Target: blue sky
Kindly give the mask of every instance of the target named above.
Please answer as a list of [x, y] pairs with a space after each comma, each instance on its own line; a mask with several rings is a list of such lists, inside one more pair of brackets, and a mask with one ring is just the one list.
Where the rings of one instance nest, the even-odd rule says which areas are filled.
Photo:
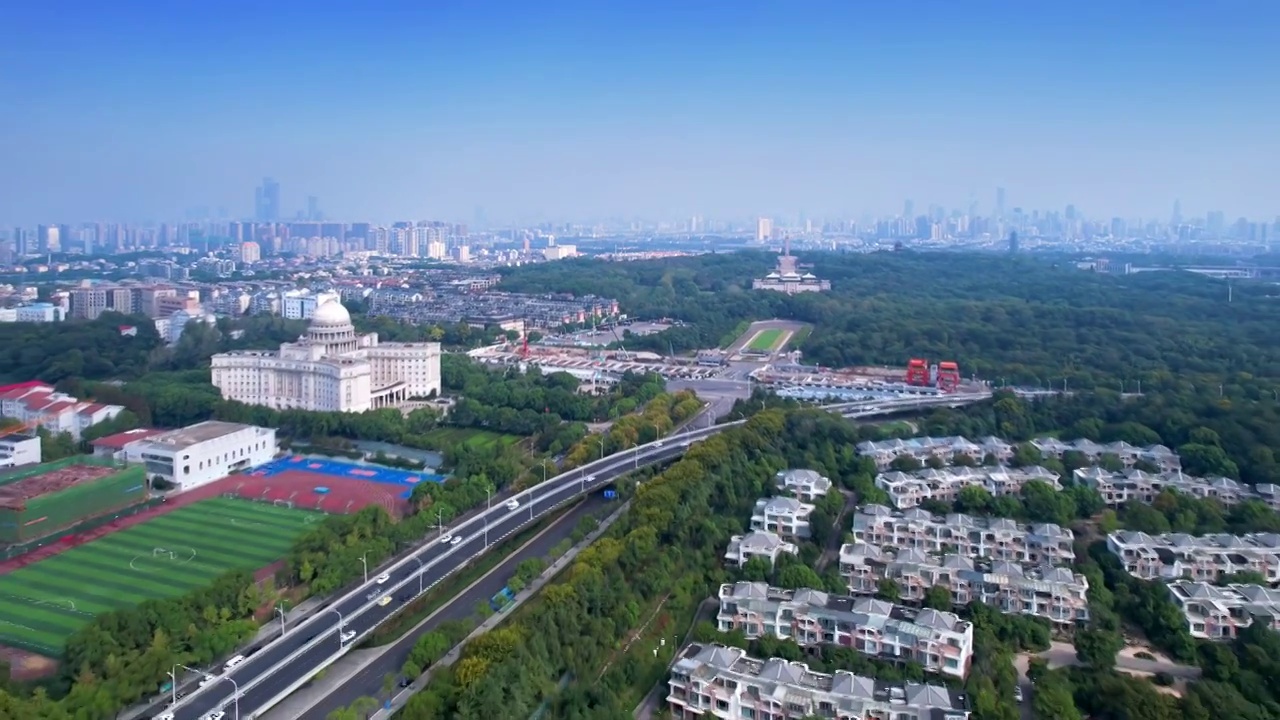
[[266, 175], [279, 180], [287, 214], [315, 194], [330, 217], [379, 220], [437, 218], [468, 222], [478, 206], [494, 221], [620, 217], [747, 217], [758, 214], [845, 217], [900, 212], [904, 201], [991, 211], [996, 186], [1007, 187], [1009, 206], [1055, 210], [1074, 202], [1085, 214], [1167, 217], [1176, 198], [1188, 215], [1211, 209], [1266, 219], [1279, 214], [1280, 60], [1269, 46], [1280, 31], [1280, 3], [1262, 0], [1107, 2], [872, 1], [698, 1], [379, 2], [47, 2], [13, 2], [0, 11], [5, 40], [0, 46], [0, 224], [181, 218], [188, 207], [225, 207], [233, 217], [252, 214], [253, 187]]

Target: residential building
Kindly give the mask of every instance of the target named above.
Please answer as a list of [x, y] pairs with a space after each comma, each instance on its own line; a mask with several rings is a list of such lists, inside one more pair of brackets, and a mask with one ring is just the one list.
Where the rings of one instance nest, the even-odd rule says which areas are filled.
[[123, 448], [126, 461], [132, 464], [144, 464], [148, 480], [162, 479], [174, 485], [181, 491], [190, 490], [220, 479], [232, 473], [266, 463], [274, 458], [278, 451], [275, 429], [217, 421], [207, 421], [189, 427], [148, 436], [126, 443]]
[[1178, 470], [1157, 474], [1131, 469], [1121, 472], [1112, 472], [1096, 467], [1076, 469], [1073, 475], [1076, 482], [1097, 490], [1107, 505], [1117, 507], [1131, 501], [1150, 503], [1164, 490], [1169, 489], [1200, 499], [1212, 498], [1226, 505], [1233, 505], [1248, 499], [1257, 499], [1266, 502], [1274, 508], [1280, 508], [1280, 495], [1272, 491], [1270, 485], [1259, 485], [1256, 489], [1226, 477], [1204, 478], [1187, 475]]
[[437, 395], [441, 388], [440, 343], [380, 343], [376, 333], [357, 336], [348, 311], [339, 301], [331, 300], [314, 311], [307, 336], [295, 343], [282, 343], [278, 351], [239, 351], [217, 354], [212, 357], [212, 381], [226, 399], [280, 409], [355, 412], [387, 407], [399, 407], [413, 400]]
[[6, 308], [0, 309], [0, 322], [38, 323], [43, 322], [57, 322], [65, 319], [65, 310], [60, 306], [45, 302], [38, 302], [18, 306], [13, 308]]
[[778, 472], [775, 476], [778, 489], [788, 492], [804, 502], [813, 503], [831, 491], [832, 485], [830, 479], [813, 470], [805, 469], [791, 469]]
[[1221, 577], [1244, 572], [1258, 573], [1269, 583], [1280, 582], [1280, 533], [1254, 533], [1242, 535], [1216, 534], [1197, 536], [1181, 533], [1151, 535], [1142, 532], [1121, 530], [1107, 535], [1107, 548], [1119, 558], [1128, 573], [1143, 580], [1166, 580], [1185, 579], [1195, 582], [1215, 582]]
[[1047, 437], [1032, 440], [1031, 444], [1037, 448], [1045, 458], [1051, 457], [1060, 459], [1068, 452], [1078, 452], [1091, 462], [1096, 462], [1106, 455], [1116, 456], [1126, 467], [1131, 467], [1140, 461], [1148, 463], [1165, 472], [1177, 470], [1181, 467], [1180, 459], [1176, 453], [1163, 445], [1140, 447], [1121, 441], [1109, 443], [1097, 443], [1084, 438], [1071, 441], [1063, 441], [1056, 438]]
[[724, 556], [725, 560], [733, 564], [737, 567], [741, 567], [754, 557], [762, 557], [767, 559], [772, 567], [775, 563], [779, 555], [785, 553], [795, 555], [799, 553], [796, 545], [785, 541], [775, 533], [764, 531], [756, 531], [745, 535], [736, 535], [731, 537], [728, 547]]
[[998, 462], [1005, 462], [1012, 458], [1013, 446], [999, 438], [989, 437], [976, 443], [959, 436], [944, 437], [921, 437], [880, 441], [865, 441], [857, 444], [856, 448], [859, 454], [871, 458], [881, 470], [886, 470], [897, 457], [908, 456], [924, 464], [931, 458], [936, 458], [946, 464], [951, 464], [956, 456], [963, 456], [975, 463], [980, 463], [990, 455]]
[[878, 474], [874, 484], [886, 492], [895, 506], [901, 510], [915, 507], [927, 500], [933, 499], [948, 503], [954, 503], [963, 489], [970, 486], [981, 487], [994, 496], [1018, 494], [1026, 483], [1033, 481], [1043, 482], [1056, 490], [1061, 490], [1058, 474], [1040, 466], [1013, 468], [1000, 466], [992, 467], [962, 467], [930, 468], [909, 473], [894, 471]]
[[341, 302], [339, 294], [331, 292], [324, 292], [314, 293], [309, 290], [303, 289], [285, 292], [281, 299], [281, 315], [288, 319], [312, 319], [317, 308], [328, 302]]
[[829, 644], [851, 647], [869, 656], [900, 663], [915, 662], [927, 671], [962, 678], [967, 674], [973, 654], [973, 626], [953, 613], [928, 609], [921, 610], [866, 597], [837, 596], [811, 589], [788, 590], [771, 587], [764, 583], [739, 582], [720, 585], [717, 624], [721, 632], [742, 631], [746, 638], [772, 637], [792, 640], [802, 646]]
[[1074, 535], [1071, 530], [1051, 523], [1039, 523], [1026, 526], [1006, 518], [978, 517], [957, 513], [937, 517], [919, 508], [899, 512], [873, 504], [862, 506], [854, 516], [852, 528], [854, 541], [895, 548], [908, 548], [930, 553], [957, 553], [961, 555], [1032, 564], [1069, 564], [1074, 558]]
[[1220, 587], [1205, 583], [1178, 581], [1168, 585], [1175, 602], [1184, 614], [1190, 634], [1196, 638], [1208, 640], [1231, 640], [1257, 620], [1271, 629], [1280, 631], [1280, 591], [1256, 585], [1232, 584]]
[[0, 468], [8, 468], [26, 465], [39, 464], [42, 458], [41, 438], [33, 435], [9, 434], [0, 438]]
[[751, 657], [744, 650], [712, 644], [705, 645], [693, 643], [682, 649], [671, 669], [667, 702], [671, 716], [685, 720], [715, 718], [730, 720], [781, 720], [814, 716], [844, 720], [965, 720], [969, 717], [963, 698], [956, 692], [942, 686], [911, 683], [903, 685], [887, 683], [841, 671], [830, 674], [814, 672], [805, 664], [776, 658], [762, 660]]
[[774, 497], [758, 500], [750, 520], [751, 529], [757, 531], [767, 531], [775, 534], [788, 541], [810, 538], [811, 530], [808, 519], [816, 506], [788, 497]]
[[30, 427], [40, 426], [53, 434], [68, 433], [77, 441], [84, 429], [117, 416], [125, 409], [120, 406], [81, 401], [74, 397], [57, 391], [51, 386], [35, 381], [0, 387], [0, 416], [12, 418]]
[[883, 580], [891, 580], [897, 585], [902, 601], [922, 602], [930, 587], [939, 586], [949, 589], [954, 605], [961, 606], [977, 601], [991, 606], [1003, 612], [1043, 617], [1060, 626], [1070, 626], [1089, 620], [1088, 581], [1084, 576], [1065, 567], [1047, 564], [1021, 565], [1010, 562], [968, 557], [952, 553], [931, 553], [918, 549], [896, 550], [860, 542], [843, 545], [840, 551], [840, 573], [852, 594], [875, 594]]

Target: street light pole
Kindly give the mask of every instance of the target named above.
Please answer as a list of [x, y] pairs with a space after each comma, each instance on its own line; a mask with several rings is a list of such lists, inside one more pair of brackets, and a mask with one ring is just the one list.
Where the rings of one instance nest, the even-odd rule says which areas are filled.
[[286, 634], [287, 630], [286, 625], [286, 616], [281, 604], [278, 604], [275, 609], [280, 616], [282, 637]]
[[233, 699], [234, 705], [234, 714], [235, 720], [239, 720], [240, 716], [238, 705], [238, 700], [240, 692], [238, 685], [235, 680], [226, 675], [224, 675], [220, 678], [227, 681], [233, 685], [234, 691]]
[[600, 444], [601, 456], [601, 460], [603, 461], [605, 457], [605, 438], [602, 434], [598, 439]]
[[418, 563], [419, 571], [418, 570], [419, 586], [419, 595], [421, 595], [423, 591], [423, 579], [424, 569], [421, 558], [416, 555], [412, 555], [413, 559]]
[[490, 517], [489, 514], [489, 510], [491, 510], [491, 499], [492, 489], [487, 487], [486, 490], [487, 499], [486, 504], [486, 509], [484, 531], [484, 546], [487, 548], [489, 544], [488, 538]]
[[175, 671], [179, 668], [202, 675], [206, 677], [213, 677], [206, 672], [193, 668], [189, 667], [179, 663], [175, 663], [168, 674], [171, 679], [171, 704], [176, 704], [177, 699], [176, 692], [178, 681]]
[[367, 552], [364, 555], [363, 553], [360, 559], [362, 563], [364, 574], [364, 583], [367, 584], [368, 582]]
[[335, 608], [330, 608], [331, 611], [335, 612], [338, 616], [339, 620], [338, 627], [339, 635], [346, 625], [341, 612]]

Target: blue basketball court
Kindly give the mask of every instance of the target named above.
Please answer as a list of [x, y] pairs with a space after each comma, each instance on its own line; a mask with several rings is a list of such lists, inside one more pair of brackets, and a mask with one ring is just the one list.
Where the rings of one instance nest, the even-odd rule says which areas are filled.
[[403, 486], [407, 488], [400, 496], [407, 499], [411, 494], [413, 486], [423, 482], [432, 482], [439, 483], [446, 480], [448, 476], [438, 474], [401, 470], [378, 465], [349, 463], [337, 460], [294, 455], [271, 461], [254, 469], [246, 474], [257, 477], [268, 477], [289, 471], [308, 472], [335, 478], [384, 483]]

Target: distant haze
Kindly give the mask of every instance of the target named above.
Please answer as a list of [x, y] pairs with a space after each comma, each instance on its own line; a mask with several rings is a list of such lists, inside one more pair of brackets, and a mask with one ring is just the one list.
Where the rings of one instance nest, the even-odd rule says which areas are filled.
[[1007, 188], [1007, 208], [1060, 209], [1072, 202], [1087, 216], [1169, 217], [1175, 199], [1189, 218], [1215, 210], [1269, 220], [1279, 212], [1280, 76], [1273, 43], [1280, 34], [1280, 3], [1244, 0], [1236, 2], [870, 2], [610, 1], [313, 3], [224, 1], [79, 3], [11, 2], [0, 15], [6, 41], [0, 45], [0, 225], [101, 220], [181, 219], [191, 208], [224, 208], [231, 218], [252, 215], [254, 187], [267, 175], [280, 182], [282, 217], [291, 218], [314, 195], [327, 216], [340, 219], [473, 219], [480, 207], [490, 221], [716, 218], [799, 213], [828, 218], [900, 213], [907, 198], [922, 213], [930, 204], [992, 212], [996, 186]]

